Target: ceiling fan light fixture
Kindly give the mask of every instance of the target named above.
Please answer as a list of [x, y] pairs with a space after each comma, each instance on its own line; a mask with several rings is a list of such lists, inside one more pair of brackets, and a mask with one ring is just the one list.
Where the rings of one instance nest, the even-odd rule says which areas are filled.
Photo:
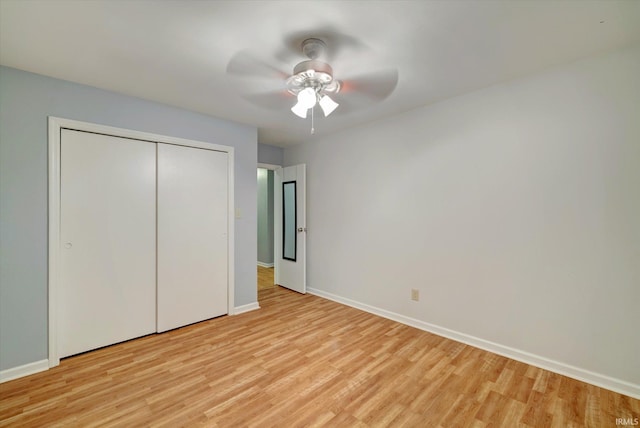
[[[305, 40], [302, 45], [303, 52], [309, 59], [298, 63], [294, 68], [292, 76], [287, 79], [286, 84], [288, 92], [297, 97], [297, 103], [291, 110], [293, 113], [302, 118], [306, 118], [309, 110], [319, 104], [323, 111], [325, 117], [331, 114], [339, 105], [327, 95], [340, 92], [341, 83], [333, 78], [333, 70], [330, 65], [318, 59], [324, 50], [325, 46], [324, 41], [312, 38]], [[312, 114], [312, 134], [313, 132], [313, 112]]]
[[291, 111], [299, 117], [304, 119], [307, 117], [308, 107], [306, 107], [299, 102], [298, 101], [291, 109]]
[[322, 109], [325, 116], [326, 117], [330, 115], [339, 105], [338, 103], [337, 103], [327, 95], [325, 95], [319, 100], [319, 104]]
[[315, 90], [311, 87], [307, 87], [299, 92], [297, 96], [298, 104], [308, 109], [314, 107], [317, 101], [317, 95]]

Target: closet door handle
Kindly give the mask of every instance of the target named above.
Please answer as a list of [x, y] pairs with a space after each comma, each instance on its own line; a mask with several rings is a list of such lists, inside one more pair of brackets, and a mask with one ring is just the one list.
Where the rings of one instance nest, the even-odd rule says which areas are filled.
[[64, 248], [67, 249], [71, 249], [72, 247], [72, 243], [68, 242], [64, 244]]

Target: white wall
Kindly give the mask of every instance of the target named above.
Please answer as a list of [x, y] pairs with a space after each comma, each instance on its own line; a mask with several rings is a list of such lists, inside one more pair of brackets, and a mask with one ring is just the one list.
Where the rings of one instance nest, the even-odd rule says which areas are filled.
[[259, 163], [269, 164], [274, 165], [282, 165], [283, 163], [284, 149], [280, 147], [277, 147], [264, 144], [257, 144], [257, 159]]
[[273, 266], [274, 260], [274, 171], [258, 167], [257, 172], [257, 262], [265, 265], [269, 265]]
[[257, 233], [256, 198], [257, 130], [251, 127], [184, 110], [115, 93], [0, 66], [0, 372], [47, 359], [47, 116], [54, 116], [235, 147], [235, 202], [241, 218], [235, 218], [235, 306], [256, 303], [256, 261]]
[[[600, 381], [612, 376], [640, 392], [640, 110], [640, 51], [638, 47], [569, 64], [442, 102], [285, 150], [285, 164], [308, 163], [308, 287], [518, 350], [570, 366], [585, 375], [591, 370]], [[410, 288], [420, 289], [420, 302], [410, 301]]]

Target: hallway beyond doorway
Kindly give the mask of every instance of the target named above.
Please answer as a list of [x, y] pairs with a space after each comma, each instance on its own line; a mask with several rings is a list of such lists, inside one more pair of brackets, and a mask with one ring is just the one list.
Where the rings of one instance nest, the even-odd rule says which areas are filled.
[[268, 268], [257, 265], [258, 291], [272, 288], [275, 286], [274, 277], [274, 268]]

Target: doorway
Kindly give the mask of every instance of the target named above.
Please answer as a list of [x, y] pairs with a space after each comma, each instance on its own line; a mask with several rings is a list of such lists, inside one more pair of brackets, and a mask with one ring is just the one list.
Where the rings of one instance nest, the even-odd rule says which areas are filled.
[[[266, 268], [273, 272], [273, 279], [271, 279], [268, 271], [263, 271], [262, 279], [266, 277], [266, 286], [278, 285], [303, 294], [306, 292], [306, 164], [300, 164], [283, 168], [275, 165], [258, 164], [258, 252], [262, 246], [266, 257], [272, 254], [273, 258], [266, 258], [262, 261], [258, 260], [258, 268]], [[260, 287], [258, 287], [258, 299], [260, 302]], [[272, 172], [273, 182], [268, 180]], [[270, 195], [274, 196], [270, 204]], [[266, 236], [264, 240], [260, 239], [262, 235]], [[261, 211], [265, 214], [261, 217]], [[260, 269], [258, 273], [260, 278]]]
[[257, 195], [258, 199], [257, 204], [258, 213], [257, 218], [257, 232], [258, 236], [257, 243], [257, 281], [258, 301], [261, 297], [261, 291], [272, 289], [275, 287], [275, 265], [274, 261], [275, 254], [274, 229], [275, 209], [274, 205], [275, 195], [275, 169], [280, 167], [275, 165], [259, 164], [257, 170]]

